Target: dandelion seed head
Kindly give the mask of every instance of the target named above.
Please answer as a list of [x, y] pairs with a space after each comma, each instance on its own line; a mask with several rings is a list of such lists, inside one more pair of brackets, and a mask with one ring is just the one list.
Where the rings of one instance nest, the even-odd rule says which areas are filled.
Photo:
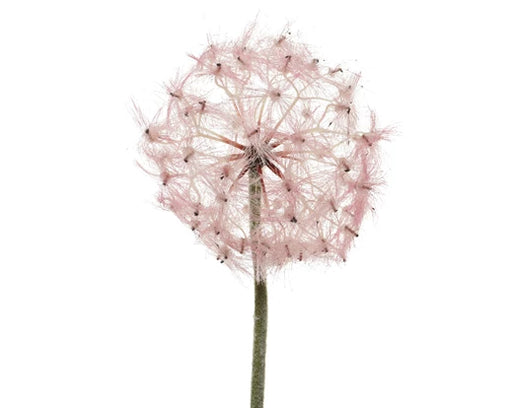
[[[365, 215], [371, 208], [372, 196], [380, 182], [378, 163], [378, 144], [386, 135], [387, 130], [377, 128], [375, 115], [371, 113], [369, 122], [364, 129], [360, 129], [359, 111], [356, 99], [360, 75], [338, 66], [324, 66], [321, 60], [311, 53], [308, 46], [295, 40], [288, 32], [275, 36], [259, 35], [252, 25], [235, 41], [210, 44], [202, 54], [193, 56], [194, 66], [166, 86], [167, 103], [150, 123], [140, 120], [144, 127], [140, 147], [146, 160], [145, 169], [160, 179], [159, 201], [162, 207], [175, 213], [215, 255], [217, 260], [236, 270], [252, 274], [253, 257], [257, 258], [263, 272], [258, 280], [290, 263], [321, 258], [344, 262]], [[259, 241], [258, 247], [251, 246], [248, 170], [258, 169], [262, 190]]]

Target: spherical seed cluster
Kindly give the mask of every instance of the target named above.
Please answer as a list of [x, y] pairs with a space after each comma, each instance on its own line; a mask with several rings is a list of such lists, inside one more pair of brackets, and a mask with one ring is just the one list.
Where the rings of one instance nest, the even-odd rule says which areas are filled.
[[[154, 121], [146, 126], [141, 148], [153, 170], [147, 170], [161, 179], [159, 201], [163, 207], [172, 211], [197, 234], [201, 241], [216, 254], [218, 260], [237, 270], [252, 274], [254, 261], [259, 265], [255, 278], [264, 280], [268, 272], [278, 269], [289, 262], [307, 260], [317, 257], [344, 261], [368, 209], [372, 191], [377, 183], [377, 144], [385, 135], [385, 131], [376, 128], [374, 114], [366, 131], [358, 130], [358, 112], [354, 102], [359, 76], [345, 71], [338, 67], [325, 67], [311, 54], [306, 45], [293, 41], [289, 35], [258, 37], [250, 27], [237, 41], [211, 45], [199, 56], [193, 56], [196, 66], [167, 86], [168, 102]], [[251, 172], [256, 175], [261, 191], [258, 203], [259, 219], [257, 235], [251, 234], [249, 188]]]

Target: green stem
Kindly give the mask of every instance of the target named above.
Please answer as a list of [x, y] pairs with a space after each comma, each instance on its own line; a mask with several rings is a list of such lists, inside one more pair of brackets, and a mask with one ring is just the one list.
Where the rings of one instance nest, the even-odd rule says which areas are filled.
[[261, 201], [262, 187], [259, 163], [255, 163], [249, 167], [249, 185], [250, 219], [251, 247], [253, 263], [255, 296], [253, 350], [251, 393], [251, 408], [264, 408], [265, 365], [268, 309], [267, 304], [267, 292], [266, 283], [261, 273], [261, 267], [258, 262], [259, 254], [259, 248], [261, 209]]
[[265, 282], [255, 282], [255, 302], [254, 325], [253, 354], [251, 393], [251, 408], [263, 408], [264, 403], [265, 369], [266, 343], [267, 327], [267, 290]]

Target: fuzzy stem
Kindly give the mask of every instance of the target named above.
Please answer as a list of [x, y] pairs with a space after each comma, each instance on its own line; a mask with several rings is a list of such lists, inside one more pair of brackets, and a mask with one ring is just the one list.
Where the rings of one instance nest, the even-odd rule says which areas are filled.
[[249, 166], [249, 185], [250, 219], [251, 247], [253, 263], [255, 296], [253, 348], [252, 375], [251, 388], [251, 408], [263, 408], [264, 404], [265, 366], [268, 309], [267, 304], [267, 290], [265, 280], [261, 273], [261, 267], [258, 262], [259, 254], [259, 241], [260, 233], [259, 229], [261, 216], [262, 183], [259, 164], [255, 163]]

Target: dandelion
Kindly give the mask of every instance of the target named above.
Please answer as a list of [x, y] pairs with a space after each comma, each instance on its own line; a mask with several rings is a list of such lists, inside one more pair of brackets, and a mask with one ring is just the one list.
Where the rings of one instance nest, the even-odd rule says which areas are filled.
[[142, 167], [160, 179], [159, 203], [185, 223], [214, 254], [220, 263], [253, 277], [255, 286], [254, 345], [251, 408], [262, 408], [263, 403], [267, 320], [266, 277], [290, 263], [318, 259], [345, 261], [350, 248], [359, 231], [364, 216], [371, 207], [371, 198], [378, 183], [378, 144], [386, 135], [386, 130], [378, 129], [373, 112], [365, 131], [358, 128], [359, 111], [355, 101], [360, 76], [338, 66], [324, 66], [306, 45], [293, 40], [289, 32], [276, 36], [258, 36], [251, 25], [237, 41], [210, 44], [202, 54], [193, 57], [194, 65], [188, 72], [166, 85], [167, 103], [151, 123], [144, 123], [141, 149], [148, 163]]

